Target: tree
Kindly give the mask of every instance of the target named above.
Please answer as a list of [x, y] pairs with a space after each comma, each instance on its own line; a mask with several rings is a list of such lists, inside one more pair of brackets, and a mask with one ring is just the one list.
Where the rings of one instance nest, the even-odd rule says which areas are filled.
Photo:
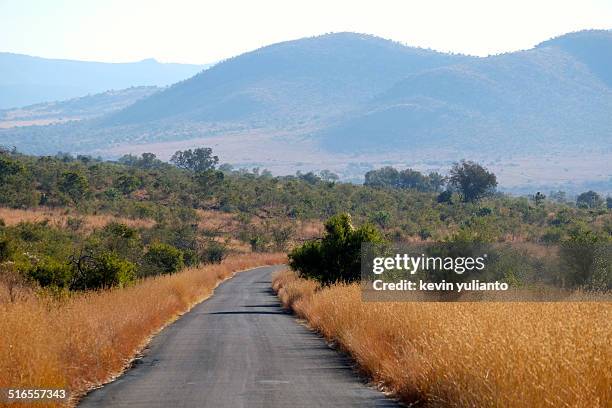
[[409, 168], [399, 172], [399, 184], [401, 188], [411, 189], [415, 189], [421, 191], [427, 191], [429, 188], [429, 180], [423, 174], [418, 171]]
[[58, 182], [58, 187], [60, 191], [67, 195], [76, 203], [80, 201], [87, 193], [89, 188], [89, 184], [87, 179], [84, 175], [79, 172], [73, 171], [65, 171], [61, 176]]
[[383, 187], [400, 188], [400, 179], [399, 172], [393, 167], [388, 166], [377, 170], [373, 170], [369, 171], [365, 174], [365, 180], [364, 185], [374, 187]]
[[428, 176], [416, 170], [410, 168], [400, 171], [392, 167], [388, 166], [377, 170], [372, 170], [366, 173], [364, 185], [375, 187], [395, 188], [406, 189], [411, 189], [424, 192], [438, 192], [445, 183], [445, 178], [437, 172], [431, 172]]
[[0, 185], [4, 184], [9, 176], [15, 175], [23, 171], [23, 166], [18, 162], [11, 159], [4, 154], [0, 154]]
[[123, 174], [116, 180], [114, 184], [116, 188], [120, 190], [125, 195], [129, 194], [138, 189], [140, 185], [140, 180], [136, 176], [125, 174]]
[[382, 235], [373, 225], [366, 224], [357, 229], [352, 226], [350, 214], [343, 213], [331, 217], [325, 224], [325, 236], [320, 240], [308, 241], [303, 245], [294, 249], [289, 255], [289, 264], [293, 269], [298, 271], [304, 276], [318, 280], [324, 284], [330, 284], [336, 282], [352, 282], [360, 279], [361, 273], [361, 247], [363, 243], [372, 243], [377, 244], [385, 242]]
[[199, 190], [200, 194], [204, 197], [210, 196], [213, 192], [215, 187], [219, 186], [223, 181], [225, 177], [224, 173], [220, 171], [210, 170], [195, 173], [194, 178], [200, 188]]
[[430, 172], [428, 176], [429, 180], [429, 184], [433, 192], [439, 192], [442, 188], [446, 182], [446, 178], [437, 172]]
[[335, 182], [339, 180], [339, 176], [336, 174], [328, 170], [322, 170], [320, 173], [320, 178], [325, 181], [328, 182]]
[[534, 196], [534, 200], [537, 206], [543, 203], [546, 198], [546, 196], [542, 193], [538, 191]]
[[600, 195], [594, 191], [591, 190], [580, 194], [577, 198], [576, 203], [579, 208], [588, 208], [593, 209], [598, 208], [602, 206], [604, 202]]
[[496, 176], [480, 165], [472, 161], [462, 161], [459, 163], [455, 163], [451, 169], [449, 181], [451, 186], [455, 187], [461, 194], [463, 201], [468, 202], [475, 201], [493, 192], [497, 184]]
[[213, 156], [211, 148], [198, 148], [191, 150], [179, 151], [175, 152], [170, 161], [178, 167], [184, 169], [197, 173], [214, 170], [219, 161], [218, 156]]
[[299, 170], [296, 174], [296, 176], [301, 180], [303, 180], [310, 184], [316, 184], [321, 181], [321, 178], [314, 173], [313, 172], [303, 173]]

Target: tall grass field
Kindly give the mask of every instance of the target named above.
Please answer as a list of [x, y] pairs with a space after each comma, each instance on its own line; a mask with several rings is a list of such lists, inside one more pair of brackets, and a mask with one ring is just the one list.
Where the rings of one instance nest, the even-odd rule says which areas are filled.
[[78, 293], [73, 293], [63, 298], [26, 290], [8, 295], [8, 288], [0, 286], [0, 381], [0, 387], [21, 388], [61, 388], [69, 390], [72, 398], [69, 404], [73, 405], [77, 398], [88, 390], [107, 382], [122, 372], [153, 335], [167, 324], [210, 295], [219, 282], [232, 276], [235, 272], [257, 266], [284, 262], [284, 255], [274, 254], [251, 254], [230, 258], [219, 264], [187, 269], [172, 275], [165, 275], [144, 279], [129, 287]]
[[275, 275], [273, 286], [285, 307], [290, 308], [313, 328], [353, 357], [361, 370], [374, 383], [407, 403], [430, 407], [612, 407], [612, 303], [385, 303], [363, 302], [358, 284], [337, 284], [322, 288], [316, 282], [299, 278], [295, 273], [288, 271]]

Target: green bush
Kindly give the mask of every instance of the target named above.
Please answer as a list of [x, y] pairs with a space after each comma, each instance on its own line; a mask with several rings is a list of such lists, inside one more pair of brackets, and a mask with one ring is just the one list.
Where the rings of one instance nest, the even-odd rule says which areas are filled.
[[60, 191], [68, 196], [76, 203], [82, 200], [87, 195], [89, 188], [88, 178], [79, 172], [73, 171], [65, 171], [61, 176], [58, 182], [58, 188]]
[[136, 277], [136, 266], [132, 263], [119, 257], [115, 252], [105, 252], [99, 255], [82, 257], [73, 263], [74, 273], [70, 288], [72, 290], [86, 290], [106, 288], [117, 286], [122, 287], [134, 281]]
[[581, 228], [575, 230], [570, 233], [570, 237], [561, 243], [560, 254], [562, 265], [561, 277], [563, 286], [572, 288], [581, 287], [587, 289], [607, 290], [612, 289], [612, 273], [611, 269], [612, 261], [612, 255], [610, 238], [598, 235], [590, 231]]
[[165, 274], [169, 274], [177, 272], [184, 267], [184, 261], [182, 251], [170, 245], [162, 243], [157, 243], [150, 246], [144, 256], [144, 275]]
[[227, 246], [219, 242], [212, 240], [210, 240], [203, 248], [200, 254], [200, 260], [204, 263], [220, 263], [229, 255], [229, 250]]
[[385, 242], [381, 234], [373, 225], [366, 224], [357, 229], [352, 226], [350, 214], [343, 213], [332, 217], [325, 222], [325, 236], [319, 241], [310, 241], [290, 252], [289, 261], [291, 268], [297, 271], [303, 276], [318, 280], [325, 285], [340, 281], [345, 282], [352, 282], [360, 279], [361, 271], [361, 244], [366, 243], [380, 244]]
[[196, 266], [200, 263], [200, 258], [198, 252], [192, 249], [188, 248], [182, 250], [183, 253], [183, 257], [184, 265], [188, 267]]
[[0, 242], [0, 263], [10, 260], [14, 252], [14, 248], [12, 243], [10, 240], [6, 239], [1, 239]]
[[69, 288], [73, 275], [73, 271], [70, 264], [64, 263], [51, 259], [46, 259], [32, 267], [28, 272], [27, 275], [39, 283], [43, 287], [51, 286], [61, 288]]

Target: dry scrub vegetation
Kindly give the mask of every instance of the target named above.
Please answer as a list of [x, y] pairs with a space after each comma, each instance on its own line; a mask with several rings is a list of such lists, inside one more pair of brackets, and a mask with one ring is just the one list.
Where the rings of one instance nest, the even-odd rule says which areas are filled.
[[94, 229], [100, 229], [112, 222], [121, 223], [133, 228], [150, 228], [154, 226], [155, 222], [149, 219], [133, 219], [106, 214], [88, 215], [84, 215], [76, 213], [73, 214], [66, 210], [41, 207], [34, 209], [29, 209], [25, 210], [0, 207], [0, 217], [7, 226], [12, 226], [22, 222], [40, 222], [47, 221], [51, 224], [59, 228], [66, 228], [69, 219], [80, 219], [83, 223], [83, 230], [89, 232]]
[[284, 305], [293, 309], [299, 317], [305, 318], [313, 328], [351, 354], [366, 375], [404, 401], [434, 407], [610, 407], [612, 402], [612, 303], [362, 303], [359, 285], [340, 284], [321, 289], [317, 283], [298, 278], [293, 272], [283, 272], [275, 277], [273, 285]]
[[220, 281], [229, 277], [235, 272], [259, 265], [276, 264], [285, 261], [285, 256], [278, 254], [251, 254], [247, 256], [229, 258], [221, 264], [211, 265], [188, 269], [173, 275], [165, 275], [142, 280], [129, 287], [73, 294], [61, 300], [47, 294], [24, 289], [11, 302], [6, 287], [0, 285], [0, 374], [0, 387], [27, 388], [67, 388], [75, 396], [81, 395], [87, 390], [108, 381], [121, 372], [154, 333], [209, 295]]

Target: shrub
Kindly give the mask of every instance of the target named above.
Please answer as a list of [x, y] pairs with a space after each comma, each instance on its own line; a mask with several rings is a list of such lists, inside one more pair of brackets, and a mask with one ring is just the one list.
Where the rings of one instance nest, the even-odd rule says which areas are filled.
[[123, 287], [135, 280], [136, 276], [136, 266], [132, 263], [119, 257], [115, 252], [105, 252], [96, 256], [82, 256], [73, 263], [75, 270], [70, 289], [75, 290], [85, 290], [105, 288], [116, 286]]
[[177, 272], [184, 267], [184, 260], [182, 251], [170, 245], [162, 243], [157, 243], [150, 246], [144, 257], [145, 270], [144, 275], [159, 274], [169, 274]]
[[450, 204], [452, 203], [453, 193], [451, 190], [446, 190], [442, 192], [437, 196], [437, 202], [440, 203], [446, 203]]
[[301, 275], [318, 280], [324, 284], [334, 283], [340, 281], [349, 282], [359, 280], [361, 272], [361, 247], [363, 243], [370, 243], [379, 244], [384, 242], [382, 235], [373, 225], [366, 224], [357, 229], [353, 227], [350, 215], [345, 213], [331, 217], [325, 224], [325, 236], [319, 241], [310, 241], [301, 246], [294, 249], [289, 255], [289, 263], [292, 269], [299, 271]]
[[253, 252], [265, 252], [267, 247], [267, 241], [265, 237], [260, 235], [255, 235], [257, 236], [254, 236], [249, 239], [249, 243]]
[[220, 263], [228, 256], [229, 252], [229, 248], [225, 245], [216, 241], [212, 240], [206, 244], [202, 250], [200, 255], [200, 259], [203, 263], [207, 263], [211, 264]]
[[27, 275], [39, 283], [43, 287], [52, 286], [60, 288], [69, 288], [73, 276], [73, 272], [70, 264], [62, 263], [52, 259], [47, 259], [32, 267], [28, 272]]
[[80, 217], [68, 217], [66, 221], [66, 224], [67, 228], [73, 231], [77, 231], [81, 229], [84, 226], [85, 222], [84, 218]]
[[609, 240], [594, 233], [587, 230], [579, 229], [571, 232], [570, 237], [561, 243], [562, 275], [564, 286], [571, 287], [582, 287], [586, 289], [599, 289], [604, 290], [612, 288], [612, 273], [610, 270], [611, 245]]
[[58, 183], [58, 187], [61, 192], [69, 196], [75, 203], [80, 201], [87, 195], [89, 188], [89, 183], [87, 178], [82, 174], [78, 172], [72, 171], [67, 171], [62, 174]]
[[12, 244], [10, 240], [6, 239], [1, 239], [0, 242], [0, 263], [4, 262], [9, 260], [14, 252], [14, 249]]
[[189, 248], [182, 250], [183, 254], [183, 257], [184, 265], [188, 267], [195, 266], [196, 266], [200, 263], [200, 259], [199, 254], [194, 250]]

